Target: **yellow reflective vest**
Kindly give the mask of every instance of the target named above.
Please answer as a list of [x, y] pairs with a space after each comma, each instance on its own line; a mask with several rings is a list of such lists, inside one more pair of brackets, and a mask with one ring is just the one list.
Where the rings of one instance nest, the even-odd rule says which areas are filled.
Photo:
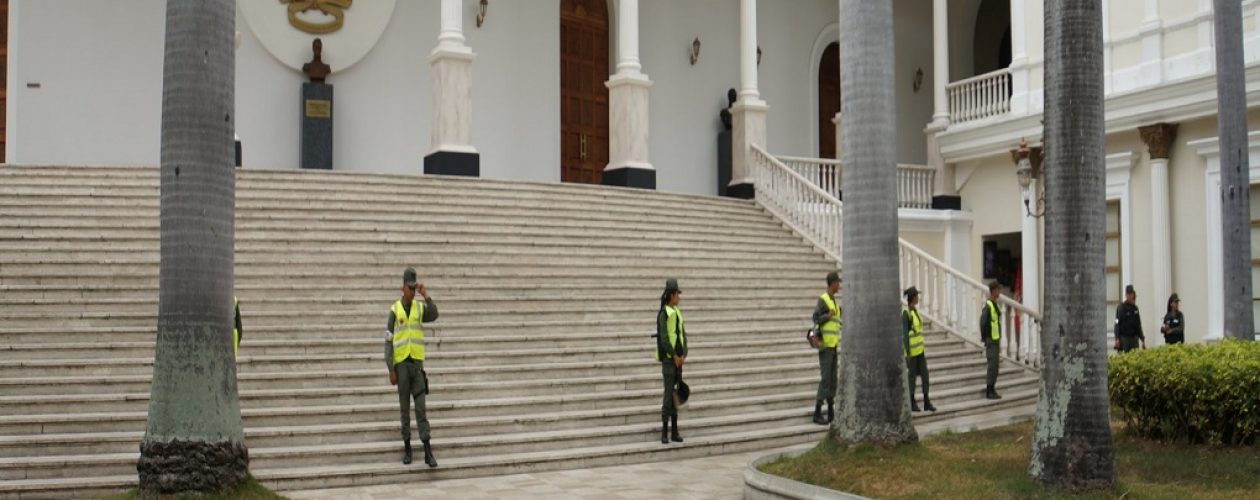
[[832, 297], [829, 293], [824, 292], [820, 297], [826, 304], [828, 308], [834, 315], [832, 318], [819, 325], [820, 334], [822, 334], [823, 346], [827, 348], [836, 348], [840, 342], [841, 336], [841, 327], [842, 313]]
[[[671, 347], [676, 355], [685, 355], [687, 351], [687, 341], [685, 331], [683, 315], [679, 307], [666, 305], [663, 310], [666, 312], [666, 340]], [[659, 349], [656, 356], [659, 362], [661, 359], [661, 352]]]
[[924, 354], [925, 350], [925, 345], [921, 319], [916, 310], [905, 308], [904, 313], [910, 318], [911, 328], [906, 334], [908, 338], [908, 356], [918, 356]]
[[996, 341], [1000, 340], [1001, 335], [1000, 330], [1000, 322], [997, 310], [996, 305], [992, 300], [986, 300], [986, 306], [989, 312], [990, 332], [991, 340]]
[[423, 361], [425, 356], [424, 337], [424, 332], [422, 328], [422, 321], [424, 309], [424, 303], [413, 300], [409, 315], [404, 311], [401, 300], [395, 302], [391, 308], [395, 319], [392, 341], [393, 345], [393, 364], [397, 364], [409, 358]]

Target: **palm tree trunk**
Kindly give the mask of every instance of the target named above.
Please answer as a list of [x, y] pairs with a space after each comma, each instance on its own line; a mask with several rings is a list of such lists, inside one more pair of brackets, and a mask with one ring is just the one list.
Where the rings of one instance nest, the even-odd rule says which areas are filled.
[[1243, 340], [1254, 340], [1249, 187], [1249, 167], [1241, 4], [1241, 0], [1215, 0], [1214, 5], [1220, 158], [1220, 184], [1223, 263], [1224, 337]]
[[1045, 108], [1046, 275], [1064, 277], [1047, 281], [1042, 349], [1044, 358], [1029, 474], [1048, 487], [1079, 491], [1110, 486], [1114, 480], [1114, 448], [1110, 431], [1107, 371], [1104, 253], [1105, 211], [1103, 53], [1101, 4], [1095, 0], [1048, 0], [1045, 9]]
[[837, 439], [850, 443], [870, 442], [891, 445], [918, 440], [908, 407], [906, 372], [899, 334], [899, 296], [895, 105], [893, 61], [894, 51], [892, 0], [840, 0], [840, 36], [842, 103], [847, 123], [861, 125], [843, 127], [843, 158], [846, 184], [843, 229], [844, 284], [843, 289], [844, 326], [841, 353]]
[[220, 491], [239, 485], [247, 476], [248, 456], [244, 443], [232, 349], [234, 258], [234, 64], [235, 0], [167, 0], [161, 139], [159, 316], [147, 430], [137, 467], [142, 495]]

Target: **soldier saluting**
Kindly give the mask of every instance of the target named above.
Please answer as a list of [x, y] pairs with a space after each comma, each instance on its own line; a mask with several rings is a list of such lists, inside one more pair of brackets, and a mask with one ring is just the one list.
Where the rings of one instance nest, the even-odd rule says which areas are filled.
[[[438, 466], [430, 445], [430, 426], [425, 414], [425, 396], [428, 392], [428, 380], [423, 368], [425, 353], [423, 323], [438, 319], [438, 311], [424, 285], [417, 282], [416, 270], [409, 267], [403, 273], [402, 297], [391, 306], [387, 326], [385, 348], [385, 359], [389, 372], [390, 383], [397, 386], [401, 413], [401, 430], [404, 446], [403, 464], [411, 464], [412, 456], [409, 406], [414, 398], [417, 425], [424, 451], [424, 462], [431, 467]], [[414, 300], [417, 292], [424, 298], [423, 302]]]

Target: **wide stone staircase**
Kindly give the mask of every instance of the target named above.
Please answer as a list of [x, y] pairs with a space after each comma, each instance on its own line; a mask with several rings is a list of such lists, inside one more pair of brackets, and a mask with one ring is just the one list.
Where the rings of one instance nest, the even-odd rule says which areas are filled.
[[[838, 266], [751, 202], [614, 188], [416, 176], [245, 170], [237, 175], [236, 280], [245, 333], [238, 362], [241, 409], [253, 474], [273, 489], [303, 489], [479, 476], [676, 459], [805, 443], [824, 435], [810, 420], [818, 360], [802, 337], [825, 274]], [[134, 487], [139, 444], [145, 428], [156, 326], [158, 258], [158, 170], [154, 168], [0, 166], [0, 498], [92, 497]], [[388, 305], [398, 298], [402, 268], [416, 266], [440, 309], [440, 320], [427, 326], [430, 419], [439, 468], [401, 464], [396, 391], [387, 381], [382, 344]], [[1001, 402], [982, 400], [984, 358], [979, 348], [940, 330], [927, 334], [936, 413], [916, 416], [917, 426], [961, 426], [986, 416], [1030, 413], [1037, 390], [1037, 374], [1011, 362], [1002, 367]], [[667, 277], [680, 279], [692, 350], [685, 373], [694, 398], [680, 413], [684, 444], [659, 444], [660, 367], [652, 358], [655, 312]]]

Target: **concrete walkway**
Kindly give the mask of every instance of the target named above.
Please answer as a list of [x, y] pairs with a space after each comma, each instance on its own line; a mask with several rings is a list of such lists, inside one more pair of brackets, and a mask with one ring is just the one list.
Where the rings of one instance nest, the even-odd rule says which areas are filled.
[[735, 500], [743, 497], [743, 469], [752, 459], [769, 452], [763, 450], [749, 453], [712, 456], [704, 458], [600, 468], [557, 471], [536, 473], [412, 483], [403, 485], [383, 485], [352, 488], [280, 492], [285, 496], [297, 500], [371, 500], [429, 498], [480, 500], [485, 499], [527, 499], [531, 500], [574, 499], [720, 499]]

